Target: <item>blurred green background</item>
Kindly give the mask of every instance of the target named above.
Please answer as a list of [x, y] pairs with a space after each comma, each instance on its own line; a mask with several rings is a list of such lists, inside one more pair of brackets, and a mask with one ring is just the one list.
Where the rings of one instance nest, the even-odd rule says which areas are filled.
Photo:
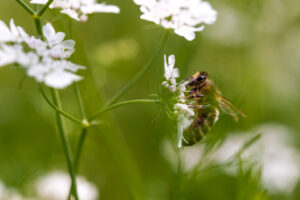
[[[204, 142], [214, 143], [234, 131], [248, 131], [261, 124], [271, 122], [289, 127], [297, 145], [300, 149], [300, 119], [299, 115], [300, 107], [300, 4], [299, 0], [215, 0], [210, 2], [218, 12], [218, 21], [213, 25], [207, 26], [203, 32], [197, 33], [196, 40], [189, 42], [171, 32], [163, 51], [167, 55], [174, 54], [176, 58], [176, 65], [180, 70], [181, 78], [185, 79], [195, 72], [201, 70], [206, 70], [225, 96], [246, 113], [247, 118], [235, 123], [229, 116], [221, 115], [220, 119]], [[260, 199], [300, 199], [300, 185], [291, 194], [271, 193], [264, 189], [257, 177], [246, 174], [232, 177], [221, 170], [212, 170], [200, 176], [179, 176], [164, 156], [162, 149], [163, 141], [168, 140], [176, 144], [175, 124], [164, 115], [156, 120], [160, 110], [159, 105], [137, 104], [116, 109], [100, 119], [108, 121], [107, 125], [92, 128], [89, 132], [82, 156], [79, 173], [98, 186], [101, 199], [122, 200], [132, 199], [136, 191], [143, 190], [149, 199], [201, 199], [205, 200]], [[154, 52], [164, 31], [161, 27], [139, 19], [140, 14], [139, 7], [130, 0], [108, 0], [107, 3], [118, 5], [122, 11], [119, 15], [109, 14], [93, 14], [86, 23], [72, 22], [72, 32], [69, 18], [55, 10], [48, 10], [42, 20], [43, 23], [50, 21], [57, 30], [66, 32], [68, 38], [72, 37], [76, 42], [76, 51], [72, 59], [76, 63], [87, 66], [87, 70], [81, 72], [85, 78], [80, 83], [87, 112], [91, 114], [100, 107], [141, 69]], [[33, 194], [33, 184], [37, 177], [51, 170], [66, 169], [63, 151], [56, 130], [53, 111], [45, 102], [39, 92], [37, 83], [29, 77], [24, 80], [24, 72], [12, 67], [2, 67], [0, 76], [0, 178], [7, 186], [16, 188], [27, 197]], [[122, 99], [153, 98], [149, 95], [159, 93], [159, 87], [163, 79], [163, 53], [156, 60], [151, 69]], [[1, 0], [0, 19], [8, 23], [11, 18], [15, 19], [15, 24], [24, 27], [27, 32], [36, 35], [33, 19], [14, 0]], [[79, 116], [73, 85], [61, 92], [64, 109], [75, 115]], [[79, 134], [79, 128], [66, 119], [71, 145], [75, 147]]]

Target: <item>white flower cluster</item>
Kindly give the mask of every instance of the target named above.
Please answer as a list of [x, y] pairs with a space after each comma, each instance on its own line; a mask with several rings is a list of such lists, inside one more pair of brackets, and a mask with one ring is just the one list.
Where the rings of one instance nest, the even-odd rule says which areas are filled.
[[209, 3], [201, 0], [133, 0], [136, 4], [141, 6], [140, 9], [143, 14], [141, 15], [141, 19], [151, 21], [157, 24], [162, 26], [167, 29], [174, 29], [175, 33], [191, 41], [195, 38], [195, 33], [204, 30], [204, 24], [213, 24], [216, 20], [217, 16], [217, 12], [213, 9]]
[[262, 171], [262, 177], [264, 185], [272, 192], [276, 192], [290, 194], [295, 188], [300, 179], [300, 152], [295, 146], [291, 131], [285, 126], [278, 124], [263, 124], [246, 133], [235, 134], [231, 134], [217, 151], [214, 156], [216, 162], [222, 163], [235, 156], [238, 151], [242, 148], [246, 141], [253, 137], [254, 133], [261, 133], [261, 138], [255, 143], [244, 151], [242, 155], [242, 159], [252, 159], [258, 163], [259, 167]]
[[175, 113], [177, 116], [177, 137], [178, 141], [177, 145], [179, 149], [180, 148], [182, 147], [183, 134], [184, 130], [188, 128], [191, 124], [193, 121], [193, 117], [195, 114], [195, 113], [189, 106], [189, 105], [181, 103], [177, 103], [174, 107]]
[[175, 64], [175, 57], [174, 55], [170, 55], [168, 58], [168, 62], [165, 54], [164, 56], [164, 72], [165, 70], [164, 76], [166, 80], [166, 81], [163, 82], [162, 85], [167, 88], [172, 92], [175, 92], [177, 88], [176, 78], [180, 77], [179, 76], [179, 72], [178, 68], [174, 68]]
[[64, 40], [65, 34], [61, 32], [56, 33], [53, 27], [49, 23], [44, 26], [42, 30], [45, 41], [27, 34], [24, 29], [18, 26], [15, 26], [14, 21], [11, 19], [9, 28], [3, 21], [0, 20], [0, 67], [11, 64], [18, 64], [27, 71], [27, 75], [34, 78], [39, 82], [44, 82], [47, 86], [59, 89], [63, 89], [71, 84], [75, 81], [79, 81], [83, 78], [75, 74], [76, 71], [85, 67], [78, 65], [66, 60], [71, 56], [74, 51], [75, 42], [72, 40]]
[[188, 83], [187, 81], [179, 83], [176, 82], [176, 78], [180, 77], [179, 76], [179, 72], [178, 68], [174, 68], [175, 64], [175, 57], [174, 55], [170, 55], [168, 58], [168, 62], [165, 54], [164, 57], [164, 72], [165, 70], [164, 76], [166, 80], [164, 81], [163, 81], [162, 85], [166, 88], [170, 90], [170, 92], [174, 93], [178, 93], [178, 101], [184, 104], [185, 100], [184, 96], [185, 98], [186, 87], [185, 87]]
[[176, 95], [177, 102], [174, 106], [174, 113], [177, 117], [177, 123], [178, 143], [177, 147], [181, 147], [182, 143], [183, 135], [183, 131], [190, 126], [193, 120], [193, 116], [195, 115], [194, 111], [191, 109], [190, 105], [187, 104], [185, 98], [186, 86], [188, 82], [177, 83], [175, 79], [179, 77], [179, 72], [178, 68], [174, 68], [175, 64], [175, 56], [171, 54], [168, 58], [168, 63], [167, 60], [166, 55], [164, 55], [164, 69], [165, 71], [164, 76], [166, 80], [162, 83], [162, 85], [175, 95]]
[[[48, 200], [63, 200], [67, 199], [69, 191], [71, 185], [71, 181], [69, 175], [63, 172], [57, 171], [56, 171], [45, 175], [37, 180], [36, 184], [36, 188], [39, 199]], [[81, 176], [77, 176], [76, 180], [77, 182], [77, 188], [79, 199], [88, 200], [94, 200], [98, 199], [99, 195], [99, 193], [96, 186], [92, 183], [88, 182], [85, 178]]]
[[[261, 133], [261, 137], [250, 146], [249, 146], [240, 154], [240, 158], [245, 161], [243, 167], [252, 166], [250, 167], [256, 166], [258, 170], [261, 170], [261, 176], [264, 186], [272, 193], [278, 193], [291, 194], [297, 187], [297, 185], [300, 180], [300, 152], [295, 145], [294, 141], [293, 134], [287, 127], [280, 124], [269, 123], [265, 124], [262, 124], [250, 131], [228, 134], [228, 136], [219, 147], [213, 149], [208, 153], [204, 143], [187, 148], [184, 148], [181, 152], [182, 166], [185, 171], [193, 170], [197, 168], [200, 170], [205, 170], [205, 168], [218, 164], [222, 164], [226, 165], [225, 172], [231, 175], [235, 176], [239, 166], [234, 163], [228, 166], [227, 164], [232, 162], [240, 151], [248, 144], [256, 134]], [[162, 153], [175, 169], [177, 165], [177, 157], [176, 153], [172, 147], [168, 142], [164, 142], [163, 145]], [[201, 162], [201, 165], [198, 165], [201, 160], [205, 160], [207, 162]]]
[[16, 189], [7, 187], [0, 179], [0, 200], [25, 200], [25, 198], [20, 195], [17, 191]]
[[[107, 5], [103, 3], [99, 4], [96, 0], [54, 0], [50, 6], [48, 7], [53, 8], [57, 8], [61, 9], [61, 12], [78, 21], [87, 21], [88, 17], [88, 14], [97, 13], [118, 13], [121, 11], [120, 10], [117, 6], [113, 5]], [[47, 0], [31, 0], [30, 3], [35, 4], [45, 4], [49, 1]]]

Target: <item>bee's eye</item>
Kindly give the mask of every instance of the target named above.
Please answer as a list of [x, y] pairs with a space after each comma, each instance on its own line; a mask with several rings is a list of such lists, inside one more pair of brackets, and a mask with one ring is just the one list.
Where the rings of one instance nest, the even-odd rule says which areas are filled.
[[204, 76], [199, 76], [197, 79], [197, 81], [201, 82], [202, 81], [206, 80], [206, 77]]

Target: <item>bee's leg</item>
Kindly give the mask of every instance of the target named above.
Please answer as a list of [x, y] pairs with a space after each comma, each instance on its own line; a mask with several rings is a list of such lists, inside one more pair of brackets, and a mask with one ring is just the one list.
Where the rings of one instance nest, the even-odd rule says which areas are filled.
[[194, 105], [188, 105], [189, 108], [196, 108], [196, 106]]
[[195, 94], [191, 94], [186, 97], [188, 99], [194, 99], [195, 98]]
[[205, 133], [208, 133], [210, 131], [211, 127], [209, 124], [208, 120], [206, 118], [205, 121], [203, 123], [202, 129], [205, 135], [207, 134]]
[[209, 113], [209, 115], [207, 117], [207, 121], [209, 126], [212, 127], [218, 119], [218, 110], [215, 108], [213, 112]]
[[182, 144], [184, 146], [190, 146], [196, 143], [198, 142], [196, 141], [199, 141], [196, 136], [195, 132], [198, 131], [194, 128], [196, 127], [190, 127], [188, 130], [183, 133], [183, 137]]
[[196, 96], [194, 97], [200, 98], [205, 96], [203, 95], [198, 93], [194, 95]]
[[207, 134], [206, 133], [210, 131], [210, 127], [211, 127], [207, 119], [207, 118], [202, 116], [201, 118], [200, 116], [200, 119], [198, 123], [199, 123], [199, 128], [201, 128], [201, 132], [203, 137]]
[[196, 140], [199, 141], [205, 136], [205, 132], [203, 130], [203, 125], [204, 119], [200, 117], [197, 117], [194, 123], [196, 124], [194, 126], [196, 130], [194, 132], [194, 138], [198, 139]]
[[193, 143], [194, 144], [195, 144], [199, 141], [196, 137], [192, 137]]
[[201, 97], [204, 97], [204, 95], [197, 93], [198, 94], [192, 93], [185, 98], [190, 99], [194, 99], [195, 97], [198, 101]]
[[212, 105], [210, 104], [204, 104], [202, 105], [196, 105], [195, 108], [197, 109], [201, 109], [206, 108]]
[[191, 89], [192, 94], [193, 93], [200, 89], [200, 87], [195, 87]]
[[201, 127], [200, 126], [198, 132], [201, 138], [201, 139], [205, 137], [205, 135]]

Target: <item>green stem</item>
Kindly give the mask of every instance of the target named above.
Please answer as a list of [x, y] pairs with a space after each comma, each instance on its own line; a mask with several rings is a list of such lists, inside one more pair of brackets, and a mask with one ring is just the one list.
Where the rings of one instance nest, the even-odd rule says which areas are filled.
[[86, 116], [85, 115], [85, 109], [83, 103], [82, 97], [79, 86], [78, 82], [75, 82], [75, 91], [79, 106], [80, 110], [80, 115], [81, 113], [82, 120], [85, 120]]
[[[56, 113], [56, 118], [57, 126], [60, 138], [62, 142], [63, 149], [65, 154], [67, 164], [71, 180], [72, 189], [71, 190], [74, 196], [75, 200], [79, 200], [77, 190], [76, 178], [75, 169], [74, 171], [71, 155], [71, 151], [70, 146], [67, 139], [64, 126], [62, 117], [61, 116], [62, 111], [61, 108], [61, 104], [59, 95], [57, 90], [55, 89], [51, 89], [51, 93], [53, 98], [54, 106], [55, 109], [57, 106]], [[41, 25], [40, 16], [35, 13], [28, 5], [21, 0], [16, 0], [21, 6], [31, 14], [35, 22], [36, 28], [38, 33], [41, 38], [42, 40], [43, 38], [42, 29]], [[48, 6], [44, 7], [46, 9], [41, 13], [43, 14], [50, 4]], [[47, 98], [46, 98], [48, 103], [52, 102]], [[46, 97], [45, 93], [42, 92], [44, 97]], [[51, 3], [49, 0], [48, 3], [50, 2]], [[60, 110], [61, 112], [58, 111]]]
[[79, 141], [77, 145], [77, 148], [74, 161], [74, 168], [75, 172], [76, 172], [79, 166], [79, 162], [83, 146], [87, 133], [87, 128], [83, 128], [81, 132]]
[[48, 8], [53, 1], [54, 0], [48, 0], [48, 1], [44, 7], [39, 11], [37, 15], [40, 17], [41, 17]]
[[103, 114], [108, 111], [113, 109], [119, 107], [130, 104], [141, 103], [157, 103], [161, 102], [158, 100], [142, 99], [134, 99], [136, 100], [132, 100], [122, 101], [122, 102], [107, 106], [103, 108], [98, 111], [91, 117], [90, 117], [88, 121], [90, 121], [90, 122], [99, 116]]
[[[76, 152], [73, 164], [73, 169], [74, 167], [75, 173], [76, 173], [79, 166], [79, 164], [81, 153], [83, 148], [84, 142], [86, 138], [87, 132], [88, 129], [86, 128], [82, 128], [78, 144], [77, 145]], [[72, 184], [69, 191], [68, 200], [72, 199], [71, 198], [72, 190]]]
[[35, 15], [35, 12], [22, 0], [16, 0], [30, 15]]
[[[63, 121], [59, 112], [57, 110], [56, 113], [56, 118], [58, 130], [62, 144], [66, 159], [69, 172], [72, 182], [72, 192], [76, 200], [80, 199], [78, 198], [76, 182], [76, 177], [74, 168], [72, 162], [70, 146], [66, 137], [65, 130], [63, 125]], [[59, 108], [61, 107], [60, 98], [57, 90], [55, 89], [51, 89], [51, 92], [53, 97], [54, 105], [58, 107]]]
[[36, 15], [33, 16], [37, 31], [38, 35], [42, 38], [40, 39], [43, 39], [42, 28], [40, 18]]
[[49, 105], [51, 107], [56, 111], [58, 112], [67, 118], [73, 121], [78, 124], [81, 124], [82, 126], [82, 121], [71, 115], [62, 110], [53, 104], [47, 96], [41, 85], [40, 86], [40, 91], [42, 95], [45, 100]]
[[167, 29], [164, 35], [161, 43], [156, 52], [152, 56], [145, 66], [138, 72], [134, 78], [130, 80], [127, 84], [106, 103], [105, 106], [108, 106], [114, 103], [130, 89], [145, 73], [149, 70], [155, 59], [160, 53], [167, 39], [168, 35], [168, 32]]
[[[73, 165], [75, 172], [75, 174], [78, 168], [80, 157], [85, 140], [87, 133], [87, 131], [88, 127], [82, 127], [80, 135], [79, 141], [76, 148], [75, 158], [73, 164]], [[75, 86], [75, 91], [77, 98], [83, 123], [86, 122], [89, 126], [89, 122], [86, 119], [85, 111], [82, 99], [82, 97], [78, 83], [76, 81]], [[72, 199], [71, 198], [72, 190], [72, 184], [69, 191], [68, 200]]]

